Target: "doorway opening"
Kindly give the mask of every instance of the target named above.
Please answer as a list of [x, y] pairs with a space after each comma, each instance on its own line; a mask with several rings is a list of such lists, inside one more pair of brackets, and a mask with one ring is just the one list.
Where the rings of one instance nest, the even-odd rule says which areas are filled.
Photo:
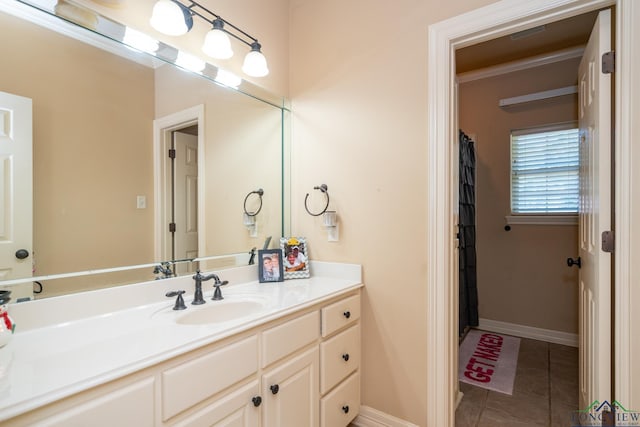
[[428, 309], [428, 328], [427, 345], [431, 349], [427, 367], [427, 425], [453, 426], [457, 394], [457, 284], [454, 237], [457, 227], [455, 189], [451, 183], [457, 183], [457, 147], [451, 145], [457, 135], [458, 125], [455, 119], [457, 108], [455, 101], [455, 74], [454, 51], [458, 49], [509, 34], [609, 6], [614, 3], [610, 1], [589, 1], [569, 0], [552, 3], [537, 0], [528, 2], [502, 1], [433, 25], [429, 27], [429, 50], [428, 101], [430, 114], [428, 118], [429, 140], [428, 146], [429, 168], [427, 201], [428, 205]]
[[[486, 390], [487, 383], [461, 376], [460, 391], [464, 394], [456, 412], [456, 426], [520, 420], [531, 423], [553, 419], [568, 421], [572, 411], [578, 411], [578, 269], [566, 266], [567, 257], [576, 257], [578, 249], [578, 98], [577, 93], [578, 67], [598, 13], [593, 11], [464, 48], [456, 51], [457, 81], [459, 129], [473, 136], [474, 155], [465, 155], [466, 141], [460, 138], [459, 247], [459, 330], [464, 327], [465, 314], [473, 312], [473, 273], [477, 272], [476, 322], [467, 324], [486, 333], [516, 336], [520, 341], [512, 395]], [[461, 167], [475, 158], [476, 180]], [[469, 197], [470, 183], [475, 184], [477, 197]], [[478, 217], [475, 222], [467, 221], [471, 211]], [[462, 367], [471, 359], [460, 356]], [[461, 367], [460, 375], [468, 370]]]
[[181, 261], [197, 258], [202, 245], [201, 241], [204, 234], [201, 207], [198, 201], [202, 199], [202, 189], [197, 182], [203, 178], [203, 166], [197, 159], [204, 156], [204, 106], [197, 106], [154, 121], [155, 189], [155, 242], [156, 261], [169, 261], [174, 274], [183, 274], [193, 269], [190, 263]]

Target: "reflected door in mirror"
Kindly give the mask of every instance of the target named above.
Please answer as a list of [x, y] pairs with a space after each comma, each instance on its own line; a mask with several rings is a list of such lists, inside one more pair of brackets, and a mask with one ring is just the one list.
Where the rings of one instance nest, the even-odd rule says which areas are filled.
[[[32, 245], [33, 227], [32, 210], [32, 100], [0, 91], [0, 261], [0, 280], [29, 277], [33, 271]], [[12, 299], [33, 298], [33, 285], [29, 282], [12, 287]]]

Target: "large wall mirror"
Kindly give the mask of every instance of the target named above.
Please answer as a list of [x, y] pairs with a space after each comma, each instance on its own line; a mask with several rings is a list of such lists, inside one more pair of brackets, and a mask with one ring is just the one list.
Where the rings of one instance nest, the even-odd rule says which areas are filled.
[[[162, 56], [136, 51], [112, 39], [125, 28], [105, 19], [110, 35], [102, 36], [99, 24], [91, 31], [56, 16], [55, 0], [48, 10], [25, 5], [0, 7], [0, 55], [3, 59], [0, 76], [0, 145], [10, 145], [23, 124], [20, 110], [13, 110], [11, 101], [24, 98], [31, 99], [30, 117], [32, 160], [25, 166], [14, 166], [12, 151], [0, 151], [2, 216], [0, 220], [0, 288], [12, 289], [14, 300], [46, 297], [159, 278], [167, 274], [156, 267], [163, 261], [176, 274], [190, 274], [195, 268], [216, 269], [248, 263], [252, 248], [262, 248], [269, 235], [274, 243], [286, 231], [285, 182], [284, 178], [289, 112], [283, 101], [243, 82], [239, 90], [214, 82], [216, 69], [210, 66], [200, 75], [173, 65], [177, 50], [161, 44]], [[33, 182], [32, 194], [16, 189], [12, 173], [29, 167]], [[13, 230], [30, 226], [31, 240], [19, 241]], [[22, 198], [32, 201], [32, 213], [21, 213], [17, 204]], [[255, 214], [255, 227], [246, 227], [244, 211]], [[21, 259], [15, 255], [23, 248], [29, 255]], [[197, 258], [203, 262], [172, 262]], [[45, 28], [53, 21], [57, 29]]]

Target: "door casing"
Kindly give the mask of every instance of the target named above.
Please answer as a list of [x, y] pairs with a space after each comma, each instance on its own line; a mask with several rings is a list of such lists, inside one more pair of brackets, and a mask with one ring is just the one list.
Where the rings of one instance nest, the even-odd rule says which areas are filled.
[[429, 350], [427, 366], [426, 426], [454, 426], [457, 391], [457, 284], [455, 280], [455, 193], [457, 186], [457, 166], [454, 162], [457, 149], [457, 104], [454, 92], [455, 82], [455, 50], [529, 28], [610, 6], [616, 5], [616, 59], [618, 66], [615, 93], [615, 122], [616, 134], [614, 144], [616, 163], [614, 192], [615, 196], [616, 252], [614, 268], [615, 272], [615, 328], [614, 345], [615, 361], [614, 396], [618, 401], [632, 403], [632, 360], [630, 308], [632, 256], [638, 249], [630, 232], [636, 232], [629, 214], [634, 202], [630, 183], [632, 154], [631, 147], [631, 135], [640, 128], [634, 127], [632, 119], [637, 110], [631, 102], [633, 94], [640, 92], [640, 84], [634, 82], [632, 70], [640, 67], [631, 60], [634, 43], [640, 36], [633, 28], [633, 22], [640, 17], [640, 7], [633, 5], [633, 0], [503, 0], [429, 26], [428, 35], [428, 129], [427, 151], [428, 159], [427, 208], [427, 343]]

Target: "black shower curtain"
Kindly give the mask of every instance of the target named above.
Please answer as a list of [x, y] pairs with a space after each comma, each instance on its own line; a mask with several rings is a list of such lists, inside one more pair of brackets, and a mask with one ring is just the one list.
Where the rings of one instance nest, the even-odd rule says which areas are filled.
[[478, 326], [478, 303], [476, 261], [475, 195], [475, 159], [474, 142], [460, 130], [459, 137], [460, 150], [459, 157], [459, 336], [462, 336], [466, 328]]

